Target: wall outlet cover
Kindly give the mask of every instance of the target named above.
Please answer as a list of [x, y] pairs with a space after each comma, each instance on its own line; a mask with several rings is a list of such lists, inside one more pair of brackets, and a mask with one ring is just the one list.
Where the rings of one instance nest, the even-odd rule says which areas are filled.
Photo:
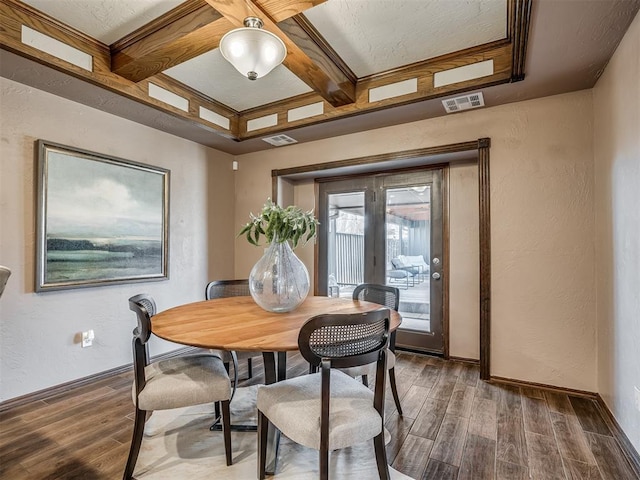
[[84, 348], [92, 346], [92, 343], [95, 337], [94, 331], [92, 330], [87, 330], [89, 331], [82, 332], [82, 341], [81, 345], [83, 349]]

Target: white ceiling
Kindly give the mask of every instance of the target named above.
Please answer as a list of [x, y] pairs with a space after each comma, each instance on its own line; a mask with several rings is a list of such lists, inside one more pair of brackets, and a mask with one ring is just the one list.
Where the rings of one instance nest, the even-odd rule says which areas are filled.
[[[640, 7], [640, 0], [535, 0], [532, 5], [531, 25], [528, 37], [524, 80], [481, 88], [487, 107], [565, 93], [593, 87]], [[223, 135], [216, 134], [198, 124], [146, 105], [4, 49], [0, 49], [0, 74], [4, 77], [176, 135], [236, 155], [273, 148], [258, 137], [239, 142]], [[179, 4], [180, 0], [24, 0], [29, 4], [107, 44], [111, 43]], [[281, 131], [299, 142], [305, 142], [446, 115], [439, 97], [418, 102]], [[349, 0], [353, 12], [363, 5], [404, 16], [404, 23], [386, 39], [392, 45], [397, 35], [419, 34], [410, 48], [419, 52], [403, 57], [403, 62], [439, 51], [431, 50], [439, 39], [427, 39], [429, 19], [423, 16], [417, 27], [412, 10], [407, 5], [419, 8], [429, 1], [443, 2], [442, 7], [452, 6], [450, 17], [463, 15], [458, 6], [474, 7], [478, 21], [485, 22], [488, 16], [478, 10], [497, 11], [496, 4], [474, 0], [415, 0], [415, 5], [405, 0]], [[240, 92], [238, 76], [225, 78], [217, 84], [207, 81], [227, 66], [214, 67], [216, 61], [211, 59], [213, 74], [200, 67], [201, 74], [191, 75], [189, 81], [202, 90], [211, 98], [224, 98], [235, 109], [243, 109], [256, 103], [271, 101], [283, 94], [269, 92], [274, 88], [288, 95], [284, 80], [264, 89], [268, 76], [255, 82], [249, 88], [267, 91], [255, 93], [256, 99], [247, 99], [246, 92]], [[305, 13], [337, 51], [346, 39], [326, 33], [329, 27], [320, 20], [322, 9], [335, 8], [344, 0], [331, 0]], [[360, 15], [348, 21], [337, 17], [330, 26], [341, 25], [352, 36], [349, 22], [359, 22], [364, 16]], [[379, 25], [370, 26], [367, 33], [378, 32], [387, 27], [387, 18], [381, 18]], [[461, 21], [456, 33], [464, 34], [475, 26]], [[487, 27], [481, 30], [484, 41], [499, 34]], [[403, 47], [396, 45], [386, 57], [394, 57]], [[182, 78], [182, 74], [176, 69], [170, 73]], [[451, 33], [445, 28], [441, 35]], [[441, 46], [454, 39], [440, 42]], [[465, 15], [473, 15], [471, 8]], [[392, 3], [395, 7], [384, 9]]]
[[[329, 0], [303, 12], [358, 78], [506, 37], [507, 0]], [[313, 91], [283, 65], [257, 81], [249, 81], [228, 64], [216, 49], [169, 69], [164, 73], [238, 112]], [[185, 0], [23, 0], [28, 4], [104, 43], [109, 45], [180, 4]]]
[[185, 0], [25, 0], [24, 2], [45, 13], [108, 45], [112, 44], [121, 38], [167, 12], [181, 3]]
[[240, 73], [221, 56], [220, 49], [216, 49], [167, 70], [164, 73], [200, 92], [237, 111], [244, 110], [313, 91], [308, 86], [283, 65], [277, 67], [267, 75], [255, 81], [251, 81]]
[[507, 0], [411, 0], [330, 0], [304, 12], [305, 15], [339, 55], [359, 78], [474, 46], [506, 38]]

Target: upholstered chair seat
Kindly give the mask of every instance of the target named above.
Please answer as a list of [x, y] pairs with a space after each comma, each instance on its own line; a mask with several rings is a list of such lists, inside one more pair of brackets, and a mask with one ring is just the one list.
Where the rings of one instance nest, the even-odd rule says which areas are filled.
[[152, 297], [146, 294], [140, 294], [129, 298], [129, 307], [137, 316], [137, 326], [133, 332], [133, 360], [134, 380], [132, 390], [132, 397], [135, 408], [134, 427], [129, 453], [122, 480], [132, 480], [143, 437], [145, 423], [149, 412], [160, 410], [179, 408], [203, 404], [215, 403], [216, 413], [220, 410], [227, 466], [232, 464], [232, 453], [230, 429], [230, 415], [231, 383], [226, 369], [220, 357], [207, 351], [150, 362], [148, 344], [151, 334], [151, 317], [156, 314], [156, 304]]
[[[298, 344], [301, 354], [312, 368], [321, 371], [259, 387], [257, 395], [258, 427], [258, 480], [264, 480], [266, 475], [267, 442], [270, 424], [294, 442], [319, 451], [319, 480], [329, 480], [329, 455], [331, 451], [373, 440], [377, 468], [380, 480], [390, 480], [384, 440], [384, 403], [386, 376], [386, 354], [389, 341], [390, 309], [380, 309], [363, 313], [345, 314], [326, 314], [313, 317], [304, 324], [298, 335]], [[374, 391], [340, 370], [372, 363], [376, 365]]]
[[[172, 358], [150, 364], [145, 367], [146, 382], [138, 397], [138, 408], [149, 411], [184, 407], [212, 402], [212, 399], [229, 399], [231, 394], [231, 385], [222, 361], [219, 357], [211, 354], [199, 354]], [[133, 397], [135, 403], [135, 386], [134, 384]]]
[[[321, 398], [321, 373], [315, 373], [262, 387], [258, 390], [257, 407], [278, 429], [284, 432], [292, 440], [309, 448], [320, 449]], [[368, 440], [380, 434], [382, 430], [382, 418], [373, 405], [374, 395], [372, 391], [346, 374], [336, 370], [330, 376], [329, 438], [329, 450], [339, 449]]]

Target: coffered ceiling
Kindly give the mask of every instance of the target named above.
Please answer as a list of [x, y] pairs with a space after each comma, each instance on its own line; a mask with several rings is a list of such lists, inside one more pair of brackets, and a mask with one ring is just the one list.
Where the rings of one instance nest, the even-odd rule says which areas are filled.
[[[0, 0], [0, 75], [235, 154], [272, 147], [260, 139], [284, 134], [298, 141], [305, 141], [446, 114], [441, 101], [465, 92], [482, 92], [487, 106], [592, 87], [640, 6], [639, 0], [172, 0]], [[246, 16], [260, 16], [266, 28], [284, 41], [288, 52], [284, 63], [257, 81], [248, 80], [227, 63], [217, 48], [222, 35], [241, 25]]]

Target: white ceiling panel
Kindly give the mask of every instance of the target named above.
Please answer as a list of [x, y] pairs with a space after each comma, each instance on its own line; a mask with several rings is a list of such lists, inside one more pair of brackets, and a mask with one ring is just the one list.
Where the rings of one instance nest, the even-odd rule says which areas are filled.
[[22, 0], [27, 4], [108, 45], [112, 44], [121, 38], [172, 9], [185, 0], [39, 0]]
[[330, 0], [303, 13], [359, 78], [474, 46], [505, 38], [507, 21], [507, 0], [433, 0], [428, 2], [421, 0]]
[[278, 66], [265, 77], [252, 81], [242, 75], [222, 57], [219, 49], [215, 49], [163, 72], [169, 76], [237, 111], [241, 111], [309, 92], [313, 90], [282, 65]]

